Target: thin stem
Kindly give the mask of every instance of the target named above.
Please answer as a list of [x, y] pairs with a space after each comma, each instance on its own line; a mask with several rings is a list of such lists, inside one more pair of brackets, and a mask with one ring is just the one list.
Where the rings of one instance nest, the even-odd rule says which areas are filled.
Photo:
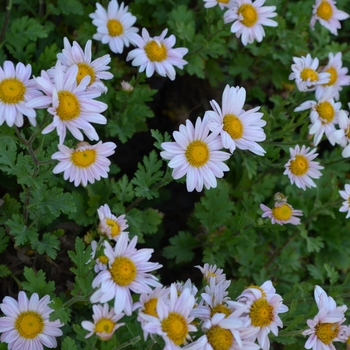
[[141, 340], [141, 336], [138, 336], [134, 338], [129, 341], [124, 343], [113, 349], [111, 350], [120, 350], [125, 348], [130, 345], [133, 345], [137, 343]]
[[84, 297], [80, 296], [75, 296], [77, 297], [74, 297], [66, 302], [62, 305], [62, 308], [66, 308], [72, 305], [77, 302], [82, 302], [80, 301], [86, 302], [89, 300]]
[[2, 43], [5, 37], [5, 36], [7, 29], [10, 16], [10, 14], [12, 6], [12, 0], [8, 0], [8, 1], [6, 9], [5, 19], [3, 24], [0, 36], [0, 44]]

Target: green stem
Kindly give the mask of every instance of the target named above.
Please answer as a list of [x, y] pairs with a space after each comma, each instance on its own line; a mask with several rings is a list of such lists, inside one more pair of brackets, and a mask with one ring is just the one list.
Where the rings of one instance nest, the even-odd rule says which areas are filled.
[[5, 36], [7, 29], [10, 16], [10, 14], [12, 6], [12, 0], [8, 0], [4, 22], [2, 28], [0, 35], [0, 44], [2, 43], [5, 37]]
[[74, 304], [74, 303], [84, 301], [82, 302], [86, 302], [90, 301], [86, 298], [81, 296], [76, 296], [69, 300], [61, 306], [64, 308], [66, 308]]
[[125, 348], [131, 345], [133, 345], [137, 343], [141, 340], [141, 336], [138, 336], [134, 338], [129, 341], [124, 343], [113, 349], [111, 350], [120, 350]]

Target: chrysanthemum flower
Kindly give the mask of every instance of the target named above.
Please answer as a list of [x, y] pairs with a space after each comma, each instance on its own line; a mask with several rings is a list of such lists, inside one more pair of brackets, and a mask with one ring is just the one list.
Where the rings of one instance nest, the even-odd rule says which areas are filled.
[[166, 349], [176, 350], [181, 349], [180, 346], [184, 344], [190, 337], [189, 332], [197, 332], [197, 328], [192, 324], [194, 318], [189, 315], [194, 306], [195, 300], [193, 295], [191, 295], [190, 289], [186, 288], [179, 295], [174, 284], [170, 285], [170, 300], [167, 304], [162, 298], [158, 299], [156, 310], [158, 317], [142, 314], [142, 318], [147, 321], [143, 326], [143, 330], [151, 334], [157, 334], [163, 338], [166, 344]]
[[242, 44], [245, 46], [249, 43], [253, 43], [255, 40], [261, 43], [265, 34], [263, 26], [275, 27], [279, 24], [275, 21], [270, 19], [276, 16], [278, 14], [274, 12], [276, 8], [275, 6], [263, 6], [266, 0], [257, 0], [253, 2], [250, 0], [236, 0], [232, 6], [224, 13], [224, 22], [227, 23], [234, 22], [231, 27], [231, 32], [236, 34], [237, 38], [241, 37]]
[[298, 144], [294, 149], [290, 148], [290, 157], [289, 161], [285, 165], [286, 169], [283, 174], [288, 176], [292, 184], [296, 183], [296, 186], [306, 191], [306, 187], [316, 187], [316, 185], [311, 178], [318, 178], [323, 174], [319, 171], [325, 167], [319, 165], [319, 162], [312, 161], [317, 157], [316, 148], [309, 152], [310, 148], [303, 145], [301, 149]]
[[16, 350], [21, 349], [44, 350], [43, 345], [49, 348], [57, 348], [57, 343], [56, 338], [63, 334], [59, 327], [64, 326], [59, 320], [49, 321], [50, 315], [53, 311], [48, 305], [51, 301], [49, 295], [47, 295], [40, 299], [37, 293], [33, 293], [29, 300], [24, 292], [20, 291], [18, 297], [18, 301], [8, 296], [5, 297], [0, 305], [0, 308], [6, 317], [0, 317], [0, 323], [1, 343], [8, 343], [8, 349]]
[[217, 132], [209, 134], [208, 119], [201, 120], [198, 116], [194, 127], [190, 120], [186, 120], [186, 125], [180, 125], [179, 131], [172, 132], [175, 142], [164, 142], [160, 145], [165, 151], [160, 153], [163, 158], [171, 161], [167, 165], [173, 169], [172, 175], [174, 179], [178, 179], [186, 175], [186, 180], [187, 190], [190, 192], [195, 189], [199, 192], [203, 189], [203, 185], [208, 189], [217, 186], [216, 178], [223, 178], [224, 172], [229, 170], [228, 166], [222, 162], [229, 158], [230, 154], [219, 150], [223, 147], [222, 142]]
[[328, 59], [329, 57], [328, 63], [322, 70], [322, 72], [330, 73], [330, 79], [328, 83], [323, 85], [316, 85], [316, 93], [319, 97], [327, 88], [331, 87], [334, 93], [334, 98], [339, 101], [339, 93], [342, 89], [342, 86], [346, 86], [350, 85], [350, 76], [345, 74], [349, 73], [348, 72], [348, 68], [341, 66], [343, 65], [342, 60], [342, 54], [343, 53], [339, 52], [335, 55], [329, 52]]
[[249, 300], [255, 300], [255, 295], [253, 290], [257, 289], [261, 292], [262, 296], [263, 297], [269, 299], [273, 296], [276, 295], [276, 290], [270, 280], [266, 280], [261, 286], [253, 285], [251, 285], [244, 289], [244, 290], [237, 299], [238, 302], [245, 303]]
[[110, 69], [108, 65], [111, 60], [110, 55], [105, 55], [93, 61], [92, 60], [91, 46], [92, 44], [91, 40], [88, 40], [83, 51], [79, 44], [74, 40], [72, 46], [69, 41], [65, 36], [64, 41], [64, 48], [61, 53], [57, 54], [58, 60], [62, 63], [64, 71], [75, 64], [78, 66], [78, 72], [76, 78], [78, 85], [85, 76], [90, 76], [90, 81], [87, 87], [87, 91], [92, 90], [96, 90], [100, 92], [107, 92], [107, 87], [103, 84], [101, 80], [108, 80], [113, 78], [113, 74], [106, 71]]
[[301, 334], [310, 336], [305, 344], [305, 349], [321, 350], [319, 349], [328, 350], [336, 350], [332, 342], [339, 341], [345, 342], [348, 337], [344, 334], [347, 326], [340, 326], [345, 320], [344, 312], [348, 309], [345, 305], [337, 307], [337, 306], [333, 298], [327, 295], [325, 291], [320, 286], [315, 286], [314, 293], [315, 300], [319, 310], [318, 314], [314, 318], [313, 320], [307, 320], [307, 325], [310, 327]]
[[216, 101], [212, 100], [210, 103], [214, 111], [206, 111], [204, 118], [208, 118], [211, 122], [208, 124], [210, 131], [220, 131], [221, 138], [224, 148], [229, 149], [232, 154], [236, 148], [236, 147], [243, 150], [249, 150], [254, 153], [263, 156], [265, 151], [256, 141], [260, 142], [265, 140], [266, 136], [262, 128], [267, 122], [261, 119], [264, 113], [258, 112], [260, 106], [247, 111], [243, 110], [246, 97], [246, 91], [244, 88], [225, 86], [222, 97], [222, 110]]
[[291, 68], [293, 72], [289, 76], [289, 80], [295, 80], [298, 90], [303, 92], [307, 91], [311, 91], [315, 90], [317, 85], [322, 85], [329, 83], [331, 74], [328, 72], [324, 72], [318, 73], [317, 71], [319, 64], [318, 58], [312, 59], [311, 55], [307, 53], [307, 56], [293, 57], [294, 64], [292, 64]]
[[[330, 135], [336, 131], [335, 125], [338, 124], [338, 116], [341, 111], [341, 102], [334, 102], [334, 93], [332, 88], [328, 87], [323, 93], [320, 89], [316, 94], [317, 102], [312, 100], [305, 101], [300, 105], [294, 109], [295, 112], [302, 111], [307, 109], [311, 109], [310, 118], [312, 124], [310, 125], [309, 130], [309, 134], [314, 135], [314, 144], [316, 147], [321, 140], [325, 133], [330, 142], [334, 145], [333, 139], [330, 139]], [[319, 94], [323, 94], [320, 96]]]
[[54, 80], [53, 84], [48, 74], [44, 71], [42, 71], [41, 77], [36, 78], [36, 81], [47, 96], [37, 97], [28, 102], [28, 107], [41, 108], [48, 108], [48, 112], [54, 116], [53, 121], [42, 131], [43, 135], [56, 129], [58, 134], [60, 143], [64, 142], [66, 135], [66, 128], [70, 131], [76, 139], [82, 142], [84, 138], [81, 129], [90, 140], [100, 140], [95, 128], [89, 123], [106, 124], [107, 120], [101, 113], [107, 109], [107, 104], [92, 99], [100, 96], [102, 92], [96, 91], [85, 91], [90, 81], [90, 75], [85, 76], [78, 85], [76, 79], [79, 69], [77, 65], [71, 66], [65, 74], [61, 64], [58, 60], [55, 67]]
[[128, 233], [122, 232], [114, 248], [106, 241], [104, 242], [105, 246], [104, 254], [108, 257], [108, 268], [97, 275], [91, 284], [93, 288], [98, 288], [93, 294], [90, 299], [92, 303], [104, 303], [110, 300], [114, 299], [114, 307], [116, 314], [124, 311], [126, 315], [131, 315], [133, 302], [131, 296], [131, 291], [138, 294], [145, 293], [150, 293], [152, 290], [150, 286], [156, 287], [161, 286], [156, 277], [149, 273], [150, 272], [158, 269], [163, 266], [161, 264], [148, 262], [154, 249], [135, 249], [137, 242], [137, 235], [128, 243]]
[[80, 182], [84, 186], [86, 186], [88, 182], [92, 184], [95, 180], [99, 181], [101, 177], [106, 178], [108, 177], [109, 166], [111, 162], [106, 158], [113, 154], [116, 146], [113, 142], [102, 143], [100, 140], [97, 144], [91, 145], [86, 142], [79, 142], [74, 150], [62, 144], [58, 144], [59, 151], [53, 154], [51, 158], [60, 161], [53, 170], [54, 175], [64, 171], [63, 176], [65, 180], [69, 179], [70, 183], [74, 181], [74, 186], [79, 186]]
[[131, 14], [128, 10], [128, 6], [124, 6], [123, 2], [119, 5], [116, 0], [111, 0], [108, 4], [107, 12], [98, 2], [96, 5], [97, 10], [89, 15], [93, 20], [92, 22], [97, 28], [97, 33], [93, 35], [93, 39], [100, 41], [104, 44], [108, 44], [112, 52], [117, 53], [122, 53], [124, 49], [124, 46], [129, 47], [129, 43], [134, 44], [134, 40], [138, 31], [138, 28], [132, 26], [136, 21], [136, 17]]
[[30, 79], [31, 73], [31, 65], [27, 64], [25, 67], [23, 63], [17, 63], [16, 68], [11, 61], [5, 61], [2, 68], [0, 66], [0, 126], [5, 122], [11, 127], [14, 125], [20, 127], [24, 124], [23, 115], [27, 116], [30, 123], [34, 126], [36, 125], [36, 113], [33, 107], [28, 107], [27, 102], [42, 95], [37, 86], [35, 80]]
[[338, 210], [341, 212], [347, 212], [346, 218], [349, 218], [350, 216], [350, 186], [349, 184], [345, 184], [345, 186], [344, 190], [340, 190], [339, 193], [344, 200], [346, 200], [342, 203], [342, 207]]
[[223, 269], [217, 268], [217, 266], [215, 265], [210, 265], [207, 263], [205, 263], [203, 267], [199, 266], [200, 265], [194, 266], [201, 270], [200, 271], [203, 275], [203, 277], [205, 280], [207, 284], [209, 284], [211, 280], [211, 278], [214, 278], [215, 279], [215, 283], [218, 283], [222, 281], [226, 280], [226, 276], [223, 272]]
[[291, 224], [295, 225], [299, 225], [300, 223], [300, 218], [295, 217], [297, 216], [301, 216], [303, 215], [301, 210], [295, 210], [290, 204], [286, 203], [281, 203], [283, 204], [278, 204], [274, 206], [275, 207], [271, 209], [266, 206], [267, 205], [261, 204], [260, 205], [260, 209], [264, 212], [262, 215], [263, 218], [267, 217], [271, 219], [272, 224], [278, 223], [278, 224], [282, 225], [290, 223]]
[[107, 235], [109, 239], [117, 241], [117, 240], [122, 232], [128, 232], [124, 231], [130, 226], [126, 222], [125, 215], [121, 215], [117, 217], [111, 213], [110, 207], [106, 204], [97, 209], [97, 210], [100, 221], [98, 228], [101, 233]]
[[146, 76], [151, 77], [155, 71], [160, 75], [164, 77], [168, 76], [170, 80], [175, 80], [176, 72], [173, 66], [183, 69], [183, 66], [188, 63], [182, 58], [188, 51], [188, 49], [183, 47], [177, 48], [173, 48], [177, 39], [172, 35], [165, 39], [168, 29], [163, 30], [160, 36], [150, 37], [148, 32], [144, 27], [142, 30], [142, 37], [138, 35], [135, 39], [135, 45], [137, 48], [129, 52], [126, 59], [127, 61], [132, 60], [132, 66], [139, 66], [139, 72], [146, 71]]
[[211, 8], [216, 6], [218, 5], [223, 11], [223, 9], [232, 7], [232, 4], [233, 6], [235, 0], [203, 0], [205, 4], [204, 5], [205, 8]]
[[344, 20], [348, 18], [349, 14], [345, 13], [344, 11], [338, 10], [335, 5], [337, 1], [331, 0], [316, 0], [313, 6], [313, 14], [310, 22], [310, 26], [313, 30], [317, 20], [319, 20], [320, 24], [329, 30], [332, 34], [337, 35], [337, 29], [341, 28], [340, 20]]
[[87, 338], [95, 334], [102, 340], [105, 341], [111, 339], [116, 329], [126, 324], [117, 322], [125, 315], [122, 313], [116, 314], [112, 307], [109, 311], [109, 307], [107, 303], [103, 305], [93, 305], [93, 313], [92, 317], [94, 322], [86, 321], [82, 321], [81, 326], [90, 332], [84, 337]]

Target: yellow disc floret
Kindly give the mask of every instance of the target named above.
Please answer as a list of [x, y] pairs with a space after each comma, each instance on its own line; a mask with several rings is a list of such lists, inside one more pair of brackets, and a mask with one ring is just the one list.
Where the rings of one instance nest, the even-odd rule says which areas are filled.
[[304, 68], [300, 74], [300, 76], [303, 81], [307, 81], [309, 79], [310, 82], [317, 81], [318, 79], [318, 73], [314, 70], [310, 68]]
[[240, 119], [234, 115], [232, 114], [228, 114], [224, 116], [223, 121], [223, 130], [227, 132], [231, 137], [233, 139], [238, 139], [242, 137], [243, 135], [244, 127]]
[[178, 345], [182, 345], [184, 342], [188, 333], [188, 327], [185, 317], [180, 314], [176, 312], [169, 312], [168, 317], [164, 319], [161, 323], [162, 331], [166, 333], [169, 339], [174, 342], [174, 344]]
[[57, 115], [58, 115], [61, 120], [66, 121], [72, 120], [76, 118], [80, 115], [80, 104], [78, 99], [75, 94], [69, 91], [68, 91], [63, 90], [58, 92], [58, 94], [59, 104], [56, 110]]
[[127, 257], [116, 257], [109, 270], [110, 270], [111, 276], [115, 283], [121, 286], [126, 286], [128, 285], [135, 280], [137, 273], [137, 269], [135, 264], [132, 260]]
[[296, 155], [294, 161], [293, 159], [290, 163], [290, 169], [293, 174], [297, 176], [301, 176], [307, 173], [307, 172], [309, 168], [309, 163], [307, 158], [301, 155]]
[[230, 315], [232, 313], [228, 307], [223, 304], [219, 304], [215, 306], [211, 309], [211, 318], [214, 314], [218, 313], [222, 313], [226, 315], [226, 317]]
[[214, 350], [229, 350], [231, 347], [233, 343], [234, 337], [231, 331], [227, 329], [221, 328], [220, 326], [216, 325], [210, 328], [206, 334], [208, 341], [208, 342]]
[[167, 57], [167, 49], [163, 43], [152, 40], [145, 45], [144, 49], [146, 53], [147, 56], [151, 62], [160, 62], [166, 59]]
[[326, 345], [330, 344], [336, 337], [338, 333], [339, 329], [339, 325], [336, 323], [318, 323], [315, 328], [315, 333], [318, 338], [319, 339]]
[[24, 100], [24, 95], [26, 91], [26, 88], [24, 84], [19, 80], [15, 78], [7, 78], [9, 79], [5, 79], [0, 82], [0, 99], [3, 103], [10, 104], [15, 104]]
[[329, 102], [327, 101], [319, 103], [316, 107], [316, 110], [323, 122], [323, 124], [327, 124], [331, 122], [334, 118], [335, 115], [335, 111], [333, 105]]
[[89, 65], [85, 63], [78, 63], [78, 72], [76, 78], [78, 85], [84, 77], [88, 75], [90, 76], [90, 78], [89, 87], [95, 80], [95, 73], [93, 68]]
[[98, 258], [99, 262], [105, 265], [107, 265], [107, 264], [109, 260], [107, 256], [101, 255], [103, 256], [99, 256]]
[[44, 320], [40, 314], [36, 312], [32, 311], [25, 311], [27, 312], [22, 312], [18, 315], [14, 325], [20, 336], [26, 339], [33, 339], [43, 332], [44, 326]]
[[158, 298], [151, 298], [150, 300], [144, 303], [144, 306], [143, 313], [153, 316], [158, 318], [158, 315], [156, 309], [158, 301]]
[[110, 219], [106, 219], [106, 224], [110, 229], [111, 232], [110, 233], [112, 237], [118, 236], [120, 233], [121, 232], [119, 224], [114, 220]]
[[243, 16], [243, 18], [244, 19], [240, 20], [242, 24], [246, 26], [246, 27], [250, 27], [254, 26], [258, 19], [258, 13], [254, 6], [250, 4], [244, 4], [240, 6], [237, 12], [238, 14]]
[[331, 67], [325, 71], [328, 73], [330, 73], [330, 79], [328, 83], [324, 85], [329, 86], [330, 86], [334, 85], [338, 78], [338, 74], [336, 69], [333, 67]]
[[108, 33], [111, 37], [120, 36], [124, 31], [123, 26], [120, 22], [120, 21], [113, 19], [109, 19], [107, 25]]
[[251, 320], [251, 324], [256, 327], [264, 327], [269, 325], [273, 322], [274, 318], [273, 310], [273, 306], [268, 303], [267, 299], [263, 298], [259, 298], [261, 299], [258, 299], [252, 304], [250, 308], [249, 315]]
[[316, 15], [322, 19], [326, 21], [328, 21], [333, 15], [333, 10], [331, 4], [327, 1], [322, 1], [318, 7], [316, 11]]
[[272, 211], [273, 216], [278, 220], [285, 221], [290, 219], [292, 215], [292, 211], [291, 207], [287, 204], [285, 202], [285, 204], [273, 208]]
[[115, 325], [110, 319], [106, 318], [102, 318], [96, 323], [95, 328], [95, 333], [111, 333], [113, 330]]
[[204, 165], [208, 162], [210, 153], [209, 154], [209, 149], [208, 145], [204, 142], [200, 140], [195, 140], [190, 143], [187, 147], [185, 154], [186, 158], [190, 165], [194, 166], [195, 167], [200, 167]]
[[252, 289], [250, 288], [258, 289], [261, 293], [262, 297], [266, 297], [266, 293], [265, 292], [260, 286], [255, 285], [251, 285], [245, 288], [246, 289]]
[[83, 150], [76, 150], [72, 152], [71, 159], [72, 163], [77, 166], [82, 168], [86, 168], [95, 163], [96, 159], [96, 151], [93, 149], [87, 149]]

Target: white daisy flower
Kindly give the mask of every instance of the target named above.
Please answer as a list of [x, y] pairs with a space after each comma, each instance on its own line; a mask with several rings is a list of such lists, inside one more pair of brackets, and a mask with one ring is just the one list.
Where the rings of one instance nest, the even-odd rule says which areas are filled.
[[113, 154], [116, 146], [113, 142], [102, 143], [100, 140], [97, 144], [91, 145], [86, 142], [79, 142], [74, 150], [62, 144], [58, 144], [59, 151], [53, 154], [51, 158], [60, 161], [53, 170], [54, 175], [63, 172], [65, 172], [63, 176], [65, 180], [69, 179], [70, 182], [74, 182], [75, 187], [80, 185], [86, 186], [88, 182], [92, 184], [95, 180], [99, 181], [101, 177], [106, 178], [108, 177], [109, 165], [112, 163], [106, 158]]
[[172, 175], [174, 179], [179, 179], [186, 174], [186, 185], [189, 192], [195, 189], [199, 192], [203, 189], [203, 185], [208, 189], [212, 187], [215, 188], [217, 184], [216, 178], [223, 178], [224, 172], [229, 170], [228, 166], [222, 162], [229, 158], [231, 154], [221, 151], [223, 145], [218, 133], [211, 133], [209, 136], [208, 119], [201, 120], [198, 116], [194, 127], [190, 120], [186, 120], [186, 125], [180, 125], [179, 131], [174, 131], [173, 136], [176, 142], [162, 142], [161, 147], [165, 150], [159, 154], [165, 159], [170, 160], [168, 166], [173, 169]]
[[27, 349], [38, 350], [43, 350], [45, 346], [49, 348], [56, 348], [57, 344], [56, 337], [60, 337], [64, 333], [58, 328], [64, 326], [59, 320], [49, 321], [50, 315], [53, 311], [48, 305], [51, 301], [49, 295], [47, 295], [40, 299], [37, 293], [33, 293], [29, 300], [24, 292], [20, 291], [18, 295], [18, 301], [8, 296], [5, 297], [0, 305], [0, 308], [6, 317], [0, 317], [0, 323], [1, 343], [7, 343], [9, 350]]
[[116, 314], [124, 311], [126, 315], [131, 315], [133, 302], [131, 296], [131, 291], [138, 294], [145, 293], [150, 293], [152, 290], [150, 286], [156, 287], [161, 286], [156, 277], [149, 273], [150, 272], [158, 269], [163, 266], [161, 264], [148, 262], [154, 249], [135, 249], [137, 242], [137, 235], [128, 243], [128, 233], [122, 232], [114, 248], [106, 241], [104, 242], [105, 248], [104, 253], [108, 258], [108, 268], [97, 275], [92, 283], [92, 288], [98, 288], [93, 294], [90, 299], [92, 303], [104, 303], [114, 299], [114, 307]]
[[311, 55], [307, 53], [307, 56], [293, 57], [294, 64], [292, 64], [291, 68], [293, 72], [289, 76], [289, 80], [295, 80], [298, 90], [303, 92], [307, 91], [311, 91], [315, 90], [317, 85], [322, 85], [329, 83], [331, 74], [328, 72], [324, 72], [318, 73], [317, 71], [319, 64], [318, 58], [312, 59]]
[[100, 273], [98, 272], [103, 271], [107, 269], [108, 259], [106, 256], [102, 255], [95, 260], [95, 264], [94, 269], [95, 273]]
[[291, 224], [295, 225], [299, 225], [300, 223], [300, 218], [297, 218], [297, 216], [301, 216], [303, 215], [301, 210], [295, 210], [290, 204], [286, 203], [278, 204], [273, 207], [275, 208], [270, 209], [265, 205], [261, 203], [260, 208], [263, 212], [262, 216], [263, 218], [267, 217], [271, 219], [272, 224], [278, 223], [278, 224], [282, 225], [290, 223]]
[[185, 283], [181, 281], [182, 282], [177, 282], [173, 283], [175, 286], [177, 290], [178, 294], [182, 293], [183, 290], [187, 288], [190, 289], [191, 294], [194, 296], [196, 296], [198, 289], [195, 285], [191, 280], [192, 279], [188, 278]]
[[310, 335], [305, 344], [305, 349], [321, 350], [336, 350], [332, 342], [339, 341], [344, 342], [348, 339], [345, 333], [346, 326], [340, 326], [345, 320], [344, 314], [347, 309], [347, 306], [337, 306], [333, 298], [327, 295], [325, 291], [320, 286], [315, 286], [314, 293], [315, 300], [319, 310], [318, 314], [315, 316], [313, 320], [307, 320], [308, 329], [301, 333], [304, 335]]
[[245, 47], [248, 43], [253, 43], [255, 40], [261, 43], [265, 34], [263, 26], [277, 27], [278, 23], [270, 19], [278, 15], [274, 12], [277, 8], [274, 6], [263, 6], [266, 0], [257, 0], [253, 2], [250, 0], [236, 0], [232, 6], [224, 13], [224, 22], [227, 23], [234, 22], [231, 27], [231, 32], [236, 34], [237, 39], [241, 36], [242, 43]]
[[306, 190], [306, 187], [316, 187], [316, 185], [311, 178], [318, 178], [323, 174], [319, 171], [325, 167], [319, 165], [319, 162], [312, 161], [317, 157], [316, 148], [309, 152], [310, 148], [303, 145], [301, 149], [298, 144], [294, 149], [290, 148], [290, 157], [289, 161], [285, 165], [285, 170], [283, 174], [288, 176], [290, 178], [291, 184], [295, 183], [297, 187]]
[[265, 151], [257, 142], [265, 141], [266, 137], [262, 127], [266, 125], [266, 121], [262, 120], [263, 113], [257, 112], [260, 107], [257, 107], [247, 111], [243, 110], [246, 97], [246, 91], [244, 88], [225, 86], [222, 97], [222, 110], [216, 101], [212, 100], [210, 103], [214, 111], [206, 111], [204, 118], [208, 118], [211, 123], [208, 124], [211, 131], [219, 131], [224, 148], [229, 149], [232, 154], [236, 148], [236, 147], [243, 150], [249, 150], [254, 153], [263, 156]]
[[194, 317], [189, 316], [194, 306], [195, 300], [189, 288], [185, 288], [179, 295], [174, 284], [170, 285], [170, 302], [166, 303], [162, 298], [158, 299], [156, 310], [158, 317], [144, 314], [141, 316], [146, 322], [143, 326], [143, 330], [151, 334], [157, 334], [163, 338], [166, 344], [165, 349], [177, 350], [182, 348], [179, 346], [185, 344], [190, 337], [189, 332], [197, 332], [197, 328], [192, 324]]
[[340, 129], [335, 131], [329, 136], [329, 140], [332, 144], [336, 143], [343, 147], [342, 155], [345, 159], [346, 158], [350, 157], [350, 120], [348, 116], [349, 114], [346, 110], [341, 110], [338, 115], [338, 121]]
[[122, 90], [127, 91], [125, 92], [130, 92], [134, 90], [134, 88], [129, 82], [123, 81], [122, 80], [121, 85]]
[[55, 67], [54, 80], [53, 84], [47, 72], [42, 71], [41, 77], [36, 78], [36, 81], [46, 95], [41, 97], [35, 98], [28, 102], [28, 107], [41, 108], [48, 108], [48, 112], [54, 116], [53, 120], [41, 133], [46, 134], [56, 129], [58, 134], [60, 143], [64, 143], [67, 128], [77, 140], [82, 141], [84, 138], [81, 129], [90, 140], [100, 140], [95, 128], [89, 123], [106, 124], [107, 120], [101, 113], [107, 109], [107, 104], [92, 99], [100, 96], [102, 93], [96, 90], [92, 91], [85, 91], [90, 81], [90, 75], [85, 76], [78, 85], [76, 78], [79, 70], [78, 66], [74, 64], [64, 73], [61, 63], [58, 60]]
[[269, 299], [273, 296], [276, 295], [276, 290], [270, 280], [266, 280], [261, 286], [253, 285], [251, 285], [244, 290], [237, 299], [237, 301], [241, 303], [246, 303], [248, 299], [249, 300], [255, 300], [255, 295], [253, 291], [253, 290], [257, 289], [261, 292], [262, 296], [263, 297]]
[[331, 87], [334, 93], [334, 97], [337, 101], [340, 98], [339, 93], [342, 89], [342, 86], [350, 86], [350, 76], [345, 74], [349, 73], [348, 72], [348, 68], [341, 66], [343, 65], [342, 60], [342, 54], [343, 53], [339, 52], [335, 55], [329, 52], [328, 59], [329, 57], [328, 63], [322, 70], [322, 72], [330, 73], [330, 79], [328, 83], [323, 85], [316, 85], [316, 94], [320, 95], [329, 87]]
[[235, 0], [203, 0], [205, 4], [204, 5], [205, 8], [210, 8], [214, 7], [218, 5], [220, 8], [222, 10], [226, 8], [229, 8], [233, 6]]
[[[108, 80], [113, 78], [113, 74], [106, 71], [110, 69], [108, 65], [111, 60], [110, 55], [105, 55], [93, 61], [92, 60], [91, 46], [92, 44], [91, 40], [88, 40], [83, 51], [79, 44], [74, 40], [72, 46], [69, 41], [65, 36], [64, 41], [64, 48], [61, 53], [57, 54], [58, 60], [62, 63], [64, 72], [71, 66], [76, 64], [78, 67], [78, 72], [76, 78], [78, 85], [85, 76], [90, 76], [90, 81], [86, 89], [87, 91], [92, 90], [96, 90], [100, 92], [107, 92], [107, 87], [103, 84], [101, 80]], [[52, 72], [52, 78], [54, 75], [54, 69]]]
[[217, 268], [217, 266], [215, 265], [210, 265], [207, 263], [205, 263], [203, 267], [199, 266], [200, 265], [194, 266], [200, 270], [206, 283], [209, 284], [212, 277], [213, 278], [215, 279], [215, 283], [219, 283], [222, 281], [226, 280], [226, 276], [223, 272], [223, 269]]
[[97, 209], [97, 210], [100, 221], [98, 228], [101, 233], [107, 235], [109, 239], [117, 241], [120, 236], [121, 232], [128, 232], [124, 231], [130, 226], [126, 222], [125, 215], [121, 215], [117, 217], [111, 213], [110, 207], [106, 204]]
[[342, 203], [342, 207], [338, 210], [341, 212], [347, 212], [346, 218], [349, 218], [350, 216], [350, 186], [349, 184], [345, 184], [345, 186], [344, 190], [340, 190], [339, 193], [344, 200], [346, 200]]
[[17, 63], [16, 68], [11, 61], [5, 61], [2, 68], [0, 66], [0, 126], [5, 122], [11, 127], [15, 125], [18, 127], [22, 127], [24, 122], [23, 115], [27, 116], [30, 123], [34, 126], [36, 125], [36, 112], [33, 107], [28, 107], [27, 102], [43, 94], [38, 89], [37, 85], [34, 79], [30, 79], [31, 73], [31, 65], [27, 63], [26, 67], [23, 63]]
[[113, 307], [109, 311], [109, 307], [107, 303], [103, 305], [93, 305], [93, 313], [92, 317], [94, 322], [86, 321], [82, 321], [81, 326], [90, 332], [84, 338], [88, 338], [95, 334], [102, 340], [105, 341], [109, 340], [113, 335], [116, 329], [126, 324], [117, 322], [125, 315], [122, 313], [116, 314]]
[[126, 59], [127, 61], [132, 60], [132, 66], [139, 66], [139, 72], [145, 71], [147, 77], [151, 77], [155, 71], [160, 75], [164, 77], [170, 77], [168, 78], [174, 81], [176, 74], [174, 66], [180, 69], [188, 62], [183, 60], [183, 56], [188, 53], [188, 49], [183, 47], [177, 48], [173, 48], [176, 42], [175, 36], [171, 35], [165, 39], [168, 29], [163, 30], [160, 36], [150, 37], [148, 32], [144, 27], [142, 30], [142, 37], [138, 35], [135, 39], [135, 45], [137, 48], [129, 52]]
[[335, 5], [337, 1], [331, 0], [316, 0], [313, 6], [312, 17], [311, 16], [310, 26], [313, 30], [317, 19], [321, 25], [328, 29], [332, 34], [337, 35], [337, 29], [341, 28], [340, 20], [344, 20], [349, 18], [349, 14], [345, 13], [344, 11], [338, 10]]
[[111, 0], [108, 4], [107, 12], [98, 2], [96, 5], [97, 10], [89, 15], [93, 20], [92, 22], [97, 28], [97, 33], [93, 35], [93, 39], [100, 41], [104, 44], [108, 44], [112, 52], [117, 53], [122, 53], [124, 49], [124, 46], [129, 47], [129, 43], [134, 44], [134, 42], [138, 28], [132, 26], [136, 21], [136, 17], [131, 14], [128, 10], [128, 6], [124, 6], [123, 2], [119, 5], [116, 0]]

